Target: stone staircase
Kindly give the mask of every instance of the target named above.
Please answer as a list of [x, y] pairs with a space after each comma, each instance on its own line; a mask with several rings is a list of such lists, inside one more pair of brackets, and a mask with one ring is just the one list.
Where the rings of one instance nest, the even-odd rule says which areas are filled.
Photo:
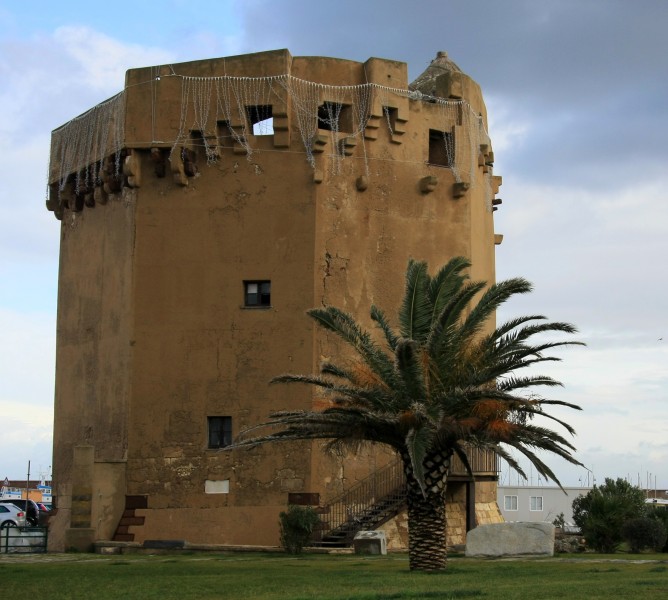
[[114, 534], [113, 541], [117, 541], [130, 542], [134, 541], [134, 534], [129, 532], [129, 528], [133, 526], [144, 526], [145, 517], [136, 515], [136, 511], [142, 509], [146, 509], [148, 504], [146, 496], [126, 496], [124, 511]]
[[336, 548], [351, 546], [356, 533], [365, 530], [373, 530], [385, 523], [401, 512], [406, 507], [405, 478], [401, 461], [397, 460], [373, 473], [340, 496], [334, 499], [327, 505], [319, 509], [321, 524], [314, 534], [311, 546]]

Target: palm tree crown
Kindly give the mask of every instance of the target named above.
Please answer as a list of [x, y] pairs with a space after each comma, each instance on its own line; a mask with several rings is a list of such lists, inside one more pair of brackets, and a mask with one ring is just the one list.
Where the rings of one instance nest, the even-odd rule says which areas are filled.
[[[380, 307], [371, 306], [371, 317], [382, 333], [384, 348], [348, 314], [334, 307], [313, 309], [307, 312], [324, 329], [334, 332], [354, 349], [360, 359], [344, 366], [331, 363], [322, 364], [319, 375], [280, 375], [272, 383], [308, 383], [324, 389], [332, 403], [322, 411], [286, 411], [273, 413], [266, 425], [279, 428], [268, 435], [255, 436], [256, 427], [243, 433], [233, 447], [248, 446], [279, 440], [326, 439], [330, 448], [354, 448], [364, 441], [392, 446], [402, 457], [409, 480], [426, 500], [431, 494], [442, 500], [449, 461], [455, 453], [470, 470], [465, 449], [467, 445], [495, 451], [523, 475], [521, 467], [511, 453], [512, 448], [527, 457], [542, 476], [558, 482], [552, 470], [536, 455], [537, 450], [549, 451], [573, 463], [580, 464], [573, 456], [574, 446], [556, 430], [532, 422], [535, 415], [542, 415], [562, 426], [570, 434], [575, 433], [569, 425], [544, 411], [549, 404], [579, 409], [574, 404], [544, 398], [531, 392], [534, 387], [562, 385], [551, 377], [520, 371], [541, 362], [560, 360], [545, 353], [555, 347], [579, 343], [572, 341], [544, 341], [532, 343], [535, 336], [551, 332], [575, 333], [575, 328], [568, 323], [550, 322], [540, 315], [518, 317], [493, 329], [495, 310], [512, 296], [529, 292], [532, 286], [520, 277], [487, 286], [485, 282], [471, 282], [466, 273], [471, 263], [460, 256], [449, 261], [432, 278], [425, 262], [410, 260], [407, 268], [405, 294], [398, 314], [398, 327], [394, 328]], [[409, 492], [409, 530], [411, 524]]]

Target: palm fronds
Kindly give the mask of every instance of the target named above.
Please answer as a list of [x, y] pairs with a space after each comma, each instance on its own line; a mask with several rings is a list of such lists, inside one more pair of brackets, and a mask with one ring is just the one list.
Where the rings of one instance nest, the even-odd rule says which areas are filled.
[[[556, 406], [579, 409], [575, 404], [534, 396], [536, 386], [551, 389], [562, 384], [548, 375], [519, 373], [539, 363], [561, 360], [550, 352], [561, 347], [580, 344], [576, 341], [543, 339], [545, 335], [577, 333], [569, 323], [551, 322], [541, 315], [528, 315], [509, 320], [495, 328], [490, 327], [497, 308], [514, 296], [531, 292], [531, 283], [519, 277], [488, 286], [483, 282], [470, 281], [466, 272], [470, 265], [469, 260], [457, 256], [430, 277], [426, 262], [410, 260], [407, 267], [404, 296], [399, 309], [396, 330], [381, 309], [372, 305], [370, 317], [383, 337], [382, 348], [351, 315], [331, 306], [307, 312], [319, 326], [336, 334], [358, 354], [358, 361], [346, 366], [330, 362], [323, 364], [319, 375], [280, 375], [271, 383], [300, 383], [319, 387], [331, 401], [328, 408], [318, 411], [276, 412], [267, 423], [244, 432], [232, 447], [247, 447], [274, 441], [325, 439], [331, 449], [356, 448], [363, 442], [388, 444], [402, 455], [425, 494], [425, 456], [450, 458], [455, 453], [470, 470], [465, 448], [471, 446], [494, 451], [523, 475], [520, 465], [506, 448], [513, 448], [525, 456], [545, 478], [557, 479], [536, 452], [547, 451], [577, 465], [573, 444], [556, 431], [532, 421], [542, 416], [571, 435], [575, 433], [569, 423], [546, 412], [547, 407]], [[268, 427], [274, 431], [260, 435], [260, 427]]]

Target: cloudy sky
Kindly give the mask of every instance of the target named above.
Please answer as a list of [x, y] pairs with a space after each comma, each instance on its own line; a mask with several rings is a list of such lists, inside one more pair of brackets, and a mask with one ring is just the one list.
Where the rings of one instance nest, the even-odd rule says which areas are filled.
[[668, 151], [668, 3], [664, 0], [345, 0], [321, 3], [305, 0], [174, 0], [104, 3], [0, 0], [0, 215], [0, 477], [22, 478], [31, 460], [31, 474], [48, 473], [51, 457], [59, 223], [43, 206], [51, 130], [122, 89], [127, 68], [284, 48], [296, 55], [323, 55], [362, 61], [373, 56], [408, 62], [410, 79], [420, 74], [439, 50], [446, 50], [459, 66], [481, 84], [486, 99], [496, 160], [495, 173], [503, 176], [502, 207], [496, 214], [496, 230], [506, 237], [497, 250], [498, 278], [522, 275], [536, 284], [534, 293], [507, 307], [505, 315], [539, 313], [576, 323], [588, 348], [568, 350], [550, 372], [566, 384], [559, 397], [582, 405], [584, 412], [565, 417], [577, 427], [578, 458], [591, 470], [575, 469], [556, 459], [549, 461], [564, 484], [575, 485], [614, 476], [668, 488]]

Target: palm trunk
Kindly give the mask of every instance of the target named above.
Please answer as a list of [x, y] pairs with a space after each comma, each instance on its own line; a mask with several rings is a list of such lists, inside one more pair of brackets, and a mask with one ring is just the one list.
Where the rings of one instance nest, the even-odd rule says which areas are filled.
[[438, 452], [427, 455], [424, 461], [425, 477], [425, 494], [421, 489], [413, 473], [413, 469], [408, 455], [402, 455], [407, 484], [408, 523], [409, 543], [409, 570], [436, 571], [445, 569], [447, 562], [445, 504], [445, 492], [451, 456]]

